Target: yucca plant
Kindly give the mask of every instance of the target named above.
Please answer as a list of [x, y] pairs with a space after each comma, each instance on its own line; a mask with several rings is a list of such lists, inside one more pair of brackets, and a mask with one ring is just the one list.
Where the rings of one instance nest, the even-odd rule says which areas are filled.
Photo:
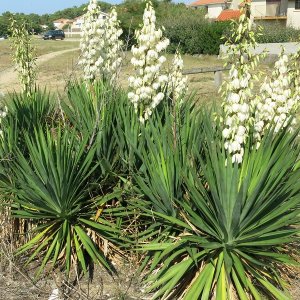
[[35, 90], [29, 95], [22, 93], [18, 93], [14, 92], [6, 99], [5, 103], [7, 107], [9, 114], [13, 116], [14, 119], [18, 119], [21, 128], [22, 127], [30, 130], [38, 125], [44, 125], [48, 123], [51, 123], [53, 116], [55, 108], [55, 103], [52, 98], [52, 94], [45, 89], [41, 91], [39, 88], [35, 88]]
[[99, 125], [100, 119], [97, 120], [97, 114], [100, 114], [100, 109], [97, 104], [95, 106], [95, 101], [101, 101], [103, 105], [106, 101], [103, 96], [100, 98], [98, 92], [99, 91], [101, 95], [101, 90], [105, 94], [104, 90], [106, 86], [101, 82], [95, 82], [95, 86], [88, 86], [83, 82], [70, 82], [67, 88], [67, 98], [62, 101], [61, 105], [68, 122], [72, 125], [72, 127], [76, 128], [81, 135], [85, 137], [87, 136], [91, 136], [93, 132]]
[[187, 103], [181, 110], [172, 115], [173, 112], [169, 106], [164, 108], [163, 120], [161, 112], [154, 115], [145, 126], [141, 127], [141, 134], [145, 140], [143, 148], [136, 150], [142, 162], [141, 171], [142, 169], [142, 176], [134, 176], [138, 187], [141, 187], [141, 191], [148, 190], [147, 195], [154, 207], [155, 211], [164, 213], [171, 216], [176, 215], [176, 208], [173, 201], [177, 197], [182, 197], [184, 192], [183, 187], [183, 180], [182, 173], [187, 174], [191, 165], [197, 164], [193, 152], [197, 147], [197, 153], [201, 152], [201, 120], [199, 117], [201, 113], [197, 111], [193, 111], [193, 104]]
[[29, 95], [22, 93], [14, 93], [7, 96], [4, 102], [7, 108], [8, 113], [2, 122], [2, 131], [0, 153], [1, 157], [7, 160], [7, 158], [13, 156], [15, 146], [23, 149], [26, 153], [23, 142], [24, 140], [23, 136], [24, 132], [33, 133], [36, 127], [50, 127], [54, 123], [55, 105], [51, 94], [44, 90], [42, 91], [37, 88]]
[[[33, 134], [36, 127], [40, 127], [44, 128], [53, 126], [55, 111], [55, 107], [52, 95], [45, 90], [41, 90], [36, 87], [29, 95], [26, 93], [13, 93], [6, 96], [3, 101], [7, 109], [7, 113], [6, 117], [2, 119], [1, 126], [2, 135], [0, 135], [0, 155], [1, 159], [0, 164], [0, 172], [6, 176], [11, 177], [11, 163], [15, 158], [16, 149], [19, 149], [26, 158], [28, 152], [24, 140], [24, 133]], [[4, 216], [11, 221], [10, 227], [12, 228], [10, 240], [18, 244], [24, 240], [20, 237], [20, 233], [24, 233], [33, 224], [28, 220], [20, 220], [12, 219], [10, 215]], [[0, 206], [3, 205], [7, 215], [10, 211], [11, 199], [2, 194], [2, 199], [0, 202]]]
[[[117, 137], [114, 133], [120, 129], [116, 126], [122, 126], [117, 120], [124, 108], [129, 106], [126, 94], [120, 89], [112, 86], [106, 82], [98, 81], [91, 85], [87, 85], [81, 82], [75, 82], [70, 84], [68, 88], [68, 98], [62, 102], [62, 106], [67, 122], [78, 131], [78, 135], [82, 137], [89, 137], [88, 145], [96, 144], [97, 149], [96, 153], [98, 158], [102, 163], [99, 167], [106, 166], [106, 168], [101, 170], [103, 172], [112, 171], [117, 174], [122, 162], [120, 158], [120, 148], [121, 144], [117, 141]], [[125, 135], [122, 130], [121, 135]]]
[[46, 265], [51, 261], [54, 267], [58, 266], [64, 269], [68, 275], [73, 265], [86, 273], [89, 263], [100, 263], [111, 272], [115, 270], [110, 263], [111, 253], [109, 245], [116, 245], [122, 238], [120, 228], [105, 218], [102, 212], [106, 202], [119, 196], [118, 190], [104, 195], [101, 188], [103, 178], [96, 177], [95, 170], [100, 167], [95, 161], [96, 145], [87, 148], [88, 142], [88, 137], [79, 140], [75, 130], [68, 128], [52, 130], [48, 129], [36, 128], [33, 133], [24, 133], [24, 142], [29, 154], [25, 156], [21, 149], [16, 150], [14, 159], [11, 164], [11, 176], [5, 180], [5, 173], [1, 180], [2, 190], [10, 193], [14, 204], [12, 211], [13, 217], [23, 219], [31, 219], [37, 227], [30, 234], [34, 237], [17, 251], [18, 254], [29, 253], [27, 264], [35, 259], [42, 259], [37, 275], [41, 273]]
[[[298, 158], [300, 150], [297, 139], [298, 130], [292, 134], [285, 128], [277, 136], [270, 131], [263, 139], [259, 149], [253, 148], [250, 140], [241, 165], [232, 164], [223, 146], [220, 128], [208, 118], [204, 120], [204, 131], [201, 139], [205, 145], [203, 154], [198, 155], [201, 168], [197, 168], [191, 163], [187, 169], [177, 160], [171, 167], [178, 171], [168, 172], [167, 166], [162, 170], [159, 176], [152, 166], [159, 164], [164, 167], [170, 164], [170, 155], [167, 163], [165, 157], [161, 157], [160, 153], [150, 148], [145, 164], [145, 169], [136, 180], [139, 188], [148, 200], [145, 205], [138, 204], [145, 214], [152, 218], [152, 226], [159, 228], [164, 236], [160, 238], [151, 237], [147, 242], [142, 236], [138, 249], [147, 252], [152, 258], [145, 281], [149, 291], [155, 292], [153, 299], [235, 299], [262, 299], [262, 294], [278, 299], [291, 299], [285, 291], [286, 286], [280, 277], [280, 266], [284, 264], [294, 264], [295, 262], [288, 254], [288, 244], [297, 240], [299, 231], [300, 175]], [[161, 197], [162, 193], [152, 193], [156, 190], [149, 183], [155, 184], [156, 189], [164, 190], [165, 182], [175, 183], [180, 172], [184, 183], [184, 190], [173, 194], [165, 193], [165, 198]], [[170, 204], [174, 213], [170, 214]], [[157, 207], [158, 201], [163, 208]]]

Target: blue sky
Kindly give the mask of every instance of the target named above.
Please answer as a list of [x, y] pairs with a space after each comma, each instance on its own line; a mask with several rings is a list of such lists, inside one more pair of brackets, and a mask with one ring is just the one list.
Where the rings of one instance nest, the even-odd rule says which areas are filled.
[[[22, 13], [35, 13], [39, 14], [50, 13], [66, 8], [80, 5], [88, 2], [88, 0], [0, 0], [0, 14], [6, 11], [9, 11], [15, 13], [17, 12]], [[110, 0], [106, 2], [113, 3], [119, 3], [123, 1], [119, 0]]]

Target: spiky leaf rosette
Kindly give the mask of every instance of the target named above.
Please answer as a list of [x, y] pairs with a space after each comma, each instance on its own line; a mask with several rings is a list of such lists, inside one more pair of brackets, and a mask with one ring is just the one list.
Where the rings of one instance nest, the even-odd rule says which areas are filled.
[[[168, 201], [161, 196], [165, 186], [165, 176], [158, 176], [151, 166], [158, 165], [164, 166], [162, 159], [156, 151], [147, 156], [145, 175], [137, 182], [141, 190], [153, 207], [144, 210], [152, 219], [152, 226], [160, 229], [161, 235], [159, 239], [151, 238], [149, 242], [141, 238], [140, 249], [147, 252], [152, 258], [146, 281], [149, 291], [156, 291], [153, 299], [184, 299], [188, 300], [201, 299], [233, 299], [235, 292], [240, 299], [262, 299], [261, 294], [266, 293], [278, 299], [290, 299], [283, 291], [284, 287], [277, 267], [282, 264], [293, 264], [294, 260], [284, 253], [283, 248], [286, 244], [295, 241], [298, 230], [295, 226], [299, 224], [300, 185], [299, 180], [300, 173], [298, 160], [300, 148], [296, 141], [297, 133], [291, 135], [286, 128], [276, 135], [270, 131], [263, 139], [259, 149], [253, 150], [250, 144], [246, 144], [244, 158], [242, 164], [232, 164], [226, 153], [221, 138], [221, 128], [212, 128], [210, 120], [205, 120], [202, 141], [206, 141], [204, 154], [199, 157], [201, 168], [197, 170], [191, 163], [188, 168], [183, 168], [179, 158], [171, 167], [172, 171], [167, 173], [168, 182], [178, 182], [177, 177], [180, 172], [185, 184], [184, 193], [180, 189], [171, 193], [164, 193], [165, 197], [170, 197]], [[160, 192], [154, 194], [152, 188], [148, 189], [149, 183], [155, 183]], [[159, 210], [156, 202], [160, 204]]]
[[11, 180], [1, 181], [2, 189], [11, 193], [14, 203], [13, 216], [17, 218], [34, 220], [36, 227], [31, 233], [32, 239], [20, 248], [17, 253], [21, 254], [25, 252], [30, 253], [27, 263], [38, 258], [42, 259], [37, 275], [43, 271], [47, 263], [52, 262], [53, 266], [59, 266], [65, 269], [68, 275], [73, 265], [86, 273], [89, 262], [101, 263], [108, 271], [114, 271], [109, 261], [110, 252], [106, 253], [104, 245], [114, 244], [119, 238], [121, 234], [117, 226], [103, 217], [103, 212], [106, 202], [118, 195], [103, 195], [95, 191], [98, 186], [94, 177], [95, 169], [99, 167], [94, 161], [96, 149], [94, 145], [88, 149], [86, 148], [88, 139], [78, 140], [75, 130], [67, 129], [63, 132], [59, 129], [53, 131], [49, 130], [35, 129], [34, 134], [25, 134], [25, 144], [29, 154], [25, 157], [21, 150], [16, 150], [15, 157], [11, 167]]

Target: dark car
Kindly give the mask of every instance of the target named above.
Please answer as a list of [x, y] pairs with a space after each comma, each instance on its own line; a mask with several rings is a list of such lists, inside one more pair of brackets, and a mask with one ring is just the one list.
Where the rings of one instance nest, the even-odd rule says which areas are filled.
[[63, 40], [65, 38], [65, 34], [63, 30], [49, 30], [51, 31], [47, 31], [43, 36], [43, 39], [46, 40], [53, 39], [51, 40], [59, 39]]

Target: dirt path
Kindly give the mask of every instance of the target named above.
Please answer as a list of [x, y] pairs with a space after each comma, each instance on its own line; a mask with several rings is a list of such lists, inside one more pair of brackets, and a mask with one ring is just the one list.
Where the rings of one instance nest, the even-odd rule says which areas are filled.
[[[0, 91], [4, 92], [8, 89], [12, 90], [11, 89], [12, 86], [18, 83], [18, 75], [13, 66], [1, 72], [0, 73]], [[80, 48], [71, 48], [73, 49], [62, 50], [53, 52], [39, 56], [36, 61], [37, 65], [38, 66], [56, 57], [66, 53], [78, 50]]]

